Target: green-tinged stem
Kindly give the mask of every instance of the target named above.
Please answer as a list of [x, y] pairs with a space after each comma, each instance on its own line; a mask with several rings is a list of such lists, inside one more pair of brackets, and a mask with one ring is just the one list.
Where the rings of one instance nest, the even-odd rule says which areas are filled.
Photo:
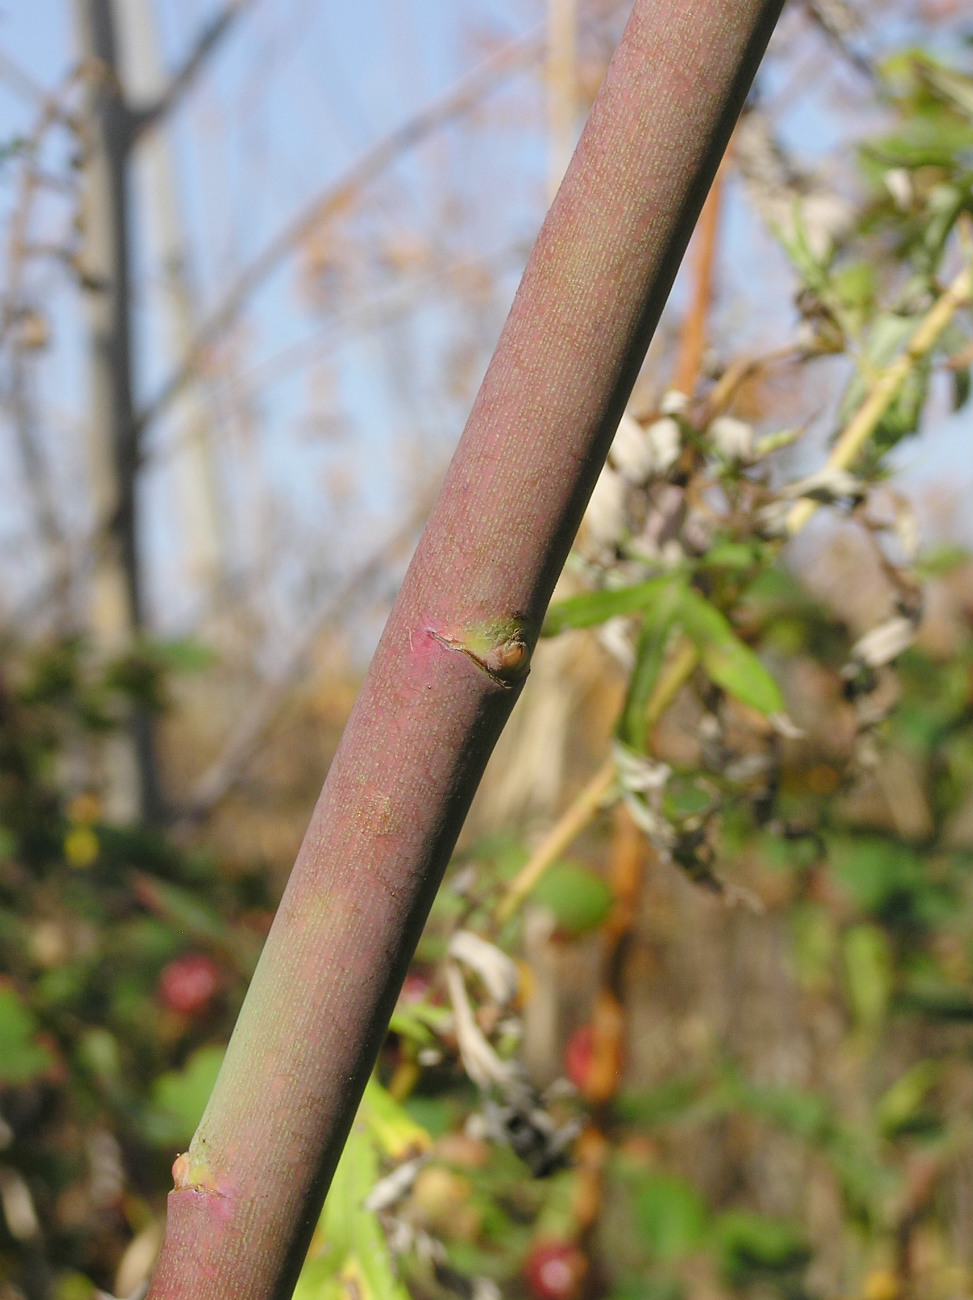
[[281, 1300], [290, 1295], [323, 1199], [386, 1028], [399, 987], [488, 755], [515, 701], [549, 600], [697, 217], [779, 11], [781, 0], [697, 0], [681, 6], [638, 0], [557, 198], [543, 226], [489, 370], [333, 762], [201, 1125], [178, 1166], [179, 1186], [170, 1196], [166, 1237], [149, 1292], [150, 1300]]
[[612, 789], [618, 773], [614, 758], [611, 754], [604, 762], [537, 845], [524, 865], [510, 883], [496, 908], [495, 917], [496, 923], [501, 926], [509, 920], [536, 886], [550, 867], [566, 850], [593, 819]]

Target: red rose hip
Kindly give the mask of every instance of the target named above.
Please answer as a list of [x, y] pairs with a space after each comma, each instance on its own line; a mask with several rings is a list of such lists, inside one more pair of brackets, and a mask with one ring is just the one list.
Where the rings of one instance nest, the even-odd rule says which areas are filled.
[[168, 963], [161, 972], [158, 983], [158, 994], [164, 1006], [171, 1010], [184, 1015], [194, 1015], [206, 1009], [219, 989], [221, 972], [211, 957], [200, 953], [190, 953], [179, 957]]
[[586, 1261], [578, 1247], [569, 1241], [552, 1240], [536, 1242], [531, 1249], [523, 1267], [523, 1275], [530, 1295], [536, 1300], [577, 1300], [586, 1269]]

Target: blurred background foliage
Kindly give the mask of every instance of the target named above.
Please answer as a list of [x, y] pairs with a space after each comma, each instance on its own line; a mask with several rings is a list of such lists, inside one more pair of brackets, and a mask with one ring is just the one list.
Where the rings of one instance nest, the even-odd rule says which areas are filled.
[[[945, 3], [918, 16], [894, 13], [831, 2], [791, 7], [734, 142], [562, 580], [524, 697], [491, 765], [407, 981], [298, 1286], [300, 1300], [511, 1297], [515, 1300], [959, 1300], [973, 1289], [973, 575], [950, 491], [969, 487], [967, 461], [941, 464], [919, 500], [916, 470], [942, 430], [970, 420], [973, 90], [969, 20]], [[200, 1116], [311, 805], [354, 694], [369, 622], [355, 600], [368, 584], [390, 590], [436, 475], [412, 466], [412, 519], [384, 550], [362, 546], [276, 660], [259, 661], [273, 603], [230, 601], [231, 583], [188, 637], [162, 636], [140, 625], [122, 648], [106, 645], [83, 618], [86, 572], [53, 547], [54, 580], [35, 619], [4, 605], [0, 680], [0, 1295], [7, 1300], [74, 1300], [140, 1293], [159, 1245], [171, 1165]], [[333, 312], [340, 279], [363, 272], [354, 213], [329, 214], [294, 241], [312, 311]], [[111, 747], [153, 733], [167, 800], [159, 818], [118, 816]], [[584, 14], [573, 80], [546, 64], [553, 137], [560, 93], [578, 110], [594, 94], [620, 15], [612, 6]], [[17, 367], [47, 343], [21, 301], [14, 243], [5, 296], [6, 408], [18, 432]], [[848, 126], [828, 150], [792, 102], [811, 77], [826, 79]], [[484, 361], [470, 339], [463, 367], [417, 325], [415, 335], [465, 402]], [[735, 321], [747, 277], [761, 281], [763, 332]], [[737, 229], [741, 204], [770, 236]], [[15, 140], [3, 165], [37, 165]], [[551, 51], [568, 6], [550, 6]], [[755, 249], [771, 268], [765, 281], [749, 267]]]

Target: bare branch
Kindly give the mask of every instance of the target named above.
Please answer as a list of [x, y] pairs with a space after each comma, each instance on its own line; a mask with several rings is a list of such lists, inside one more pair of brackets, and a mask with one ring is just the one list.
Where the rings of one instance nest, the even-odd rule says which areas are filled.
[[155, 102], [145, 107], [129, 107], [130, 144], [134, 144], [144, 133], [157, 125], [172, 112], [192, 85], [236, 19], [253, 0], [232, 0], [204, 27], [182, 65], [172, 77], [167, 87]]
[[351, 574], [327, 593], [326, 598], [308, 621], [304, 631], [291, 650], [284, 668], [275, 679], [265, 684], [229, 737], [224, 749], [199, 779], [188, 803], [176, 818], [177, 825], [203, 820], [243, 778], [250, 763], [266, 742], [287, 697], [307, 673], [314, 646], [323, 629], [340, 615], [346, 615], [349, 608], [414, 538], [428, 511], [429, 502], [423, 502], [404, 525], [380, 546]]
[[204, 351], [227, 329], [250, 297], [289, 254], [321, 221], [342, 208], [353, 195], [441, 126], [474, 108], [488, 91], [539, 56], [544, 46], [544, 27], [539, 25], [525, 36], [507, 44], [456, 83], [447, 93], [407, 120], [359, 157], [338, 180], [319, 193], [269, 241], [261, 253], [241, 272], [220, 303], [201, 326], [184, 359], [151, 402], [137, 416], [140, 430], [152, 423], [195, 375]]

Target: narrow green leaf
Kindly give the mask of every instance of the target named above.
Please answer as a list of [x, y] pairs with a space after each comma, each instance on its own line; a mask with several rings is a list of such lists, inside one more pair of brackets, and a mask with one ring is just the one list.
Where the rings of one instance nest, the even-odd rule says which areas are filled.
[[739, 541], [724, 539], [714, 543], [697, 561], [697, 568], [705, 570], [719, 569], [740, 570], [749, 569], [760, 563], [765, 546], [757, 540]]
[[636, 662], [631, 677], [620, 728], [622, 740], [639, 752], [644, 752], [647, 742], [646, 711], [655, 685], [663, 666], [667, 646], [679, 606], [682, 589], [671, 583], [659, 600], [651, 618], [644, 620], [636, 652]]
[[789, 1274], [804, 1268], [810, 1257], [810, 1250], [798, 1229], [791, 1224], [742, 1211], [730, 1211], [720, 1216], [716, 1226], [716, 1237], [720, 1250], [723, 1271], [733, 1285], [743, 1285], [771, 1275]]
[[924, 1015], [934, 1020], [953, 1021], [973, 1023], [973, 995], [969, 989], [926, 978], [912, 978], [896, 1000], [896, 1006], [905, 1011]]
[[581, 628], [601, 624], [612, 618], [652, 610], [674, 582], [673, 576], [667, 575], [634, 586], [586, 593], [557, 602], [550, 607], [542, 629], [542, 636], [552, 636], [570, 628]]
[[808, 235], [799, 200], [795, 198], [792, 204], [791, 230], [786, 233], [781, 225], [773, 224], [773, 231], [805, 284], [820, 294], [826, 294], [829, 288], [828, 261], [818, 256], [813, 249]]
[[680, 601], [679, 616], [685, 632], [696, 645], [704, 668], [711, 680], [743, 703], [767, 715], [785, 712], [785, 705], [780, 687], [752, 649], [739, 639], [725, 616], [696, 591], [686, 588]]
[[843, 946], [848, 997], [856, 1019], [863, 1028], [873, 1031], [879, 1027], [884, 1019], [892, 992], [892, 958], [887, 937], [882, 929], [869, 923], [851, 927], [845, 935]]
[[952, 407], [954, 412], [963, 408], [969, 400], [971, 392], [971, 371], [969, 367], [952, 371]]
[[619, 1093], [613, 1104], [614, 1111], [622, 1121], [649, 1131], [682, 1121], [697, 1108], [702, 1093], [699, 1078], [691, 1075], [682, 1075], [650, 1089], [626, 1089]]
[[940, 1077], [942, 1067], [938, 1061], [925, 1060], [917, 1063], [900, 1076], [879, 1099], [875, 1109], [876, 1126], [885, 1137], [893, 1137], [910, 1129], [919, 1116], [923, 1102]]
[[176, 885], [139, 872], [134, 879], [135, 890], [141, 902], [157, 915], [179, 927], [190, 938], [224, 945], [227, 938], [227, 927], [215, 909], [188, 890]]
[[214, 665], [216, 658], [215, 652], [203, 643], [190, 637], [169, 639], [154, 639], [148, 642], [148, 647], [165, 669], [178, 672], [194, 672], [204, 670]]
[[296, 1300], [409, 1300], [408, 1293], [396, 1276], [385, 1235], [375, 1213], [365, 1208], [365, 1201], [380, 1176], [378, 1153], [373, 1140], [365, 1126], [356, 1121], [339, 1162], [320, 1218], [314, 1246], [294, 1292]]
[[432, 1138], [373, 1076], [367, 1084], [360, 1108], [359, 1115], [368, 1133], [377, 1146], [382, 1155], [394, 1161], [400, 1161], [428, 1150], [432, 1145]]

